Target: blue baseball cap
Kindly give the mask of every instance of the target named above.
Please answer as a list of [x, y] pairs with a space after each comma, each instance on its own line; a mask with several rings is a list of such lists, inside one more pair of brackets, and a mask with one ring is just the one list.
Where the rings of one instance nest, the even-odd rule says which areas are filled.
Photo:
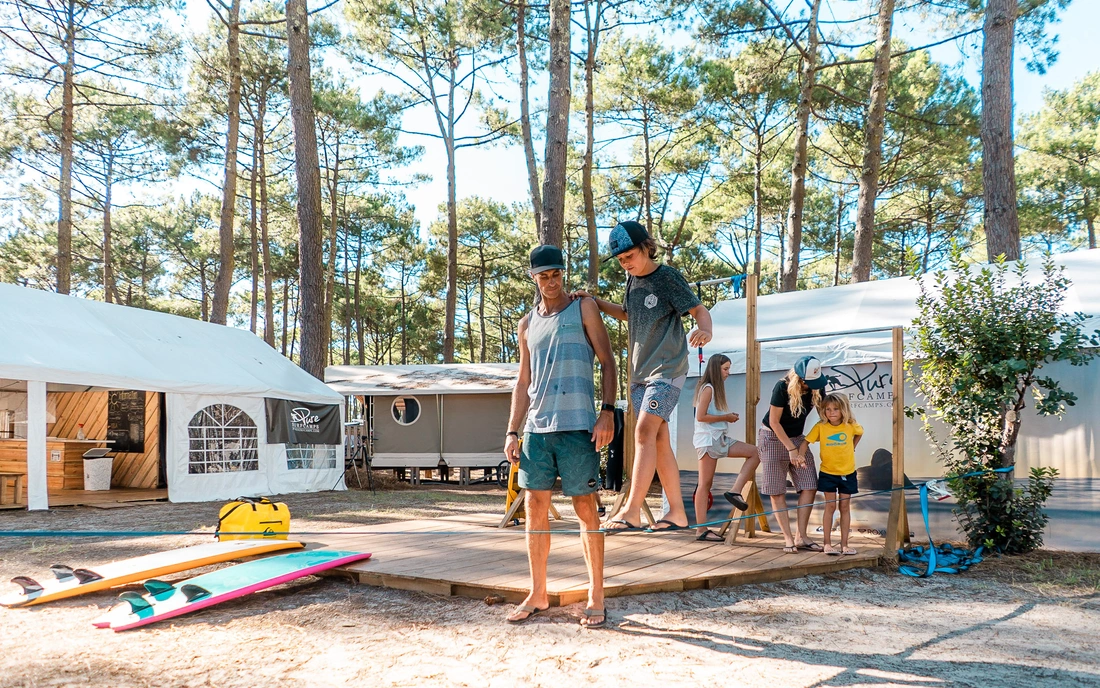
[[614, 227], [609, 236], [609, 245], [610, 255], [604, 261], [619, 255], [641, 244], [651, 237], [643, 225], [636, 221], [627, 220], [619, 223]]

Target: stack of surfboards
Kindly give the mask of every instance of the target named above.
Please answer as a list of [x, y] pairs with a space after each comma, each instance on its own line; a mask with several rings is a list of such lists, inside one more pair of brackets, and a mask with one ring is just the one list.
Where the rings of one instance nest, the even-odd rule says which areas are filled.
[[[141, 556], [92, 568], [72, 568], [61, 564], [50, 567], [55, 580], [42, 582], [23, 576], [12, 579], [23, 591], [0, 597], [0, 605], [11, 607], [29, 606], [95, 592], [144, 580], [145, 594], [129, 591], [120, 594], [122, 603], [93, 623], [98, 627], [126, 630], [195, 611], [303, 577], [369, 558], [370, 553], [329, 550], [302, 550], [303, 543], [287, 540], [227, 540]], [[198, 576], [177, 584], [162, 581], [158, 577], [232, 560], [277, 552], [283, 550], [298, 550], [241, 563]]]

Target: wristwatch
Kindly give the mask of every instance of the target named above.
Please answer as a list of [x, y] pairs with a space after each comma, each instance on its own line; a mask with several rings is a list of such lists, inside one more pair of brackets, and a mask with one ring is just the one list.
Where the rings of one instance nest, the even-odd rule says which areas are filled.
[[601, 407], [601, 411], [609, 411], [614, 412], [616, 409], [615, 404], [603, 403]]

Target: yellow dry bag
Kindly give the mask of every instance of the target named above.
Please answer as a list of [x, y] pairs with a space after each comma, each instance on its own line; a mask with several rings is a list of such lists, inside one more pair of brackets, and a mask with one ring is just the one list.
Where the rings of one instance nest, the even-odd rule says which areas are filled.
[[246, 539], [287, 539], [290, 522], [290, 513], [285, 503], [274, 503], [266, 498], [241, 497], [223, 506], [220, 511], [218, 524], [215, 534], [219, 541]]

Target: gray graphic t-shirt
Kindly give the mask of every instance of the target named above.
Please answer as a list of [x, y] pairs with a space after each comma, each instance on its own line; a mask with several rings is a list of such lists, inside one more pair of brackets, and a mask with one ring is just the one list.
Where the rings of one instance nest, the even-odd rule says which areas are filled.
[[661, 264], [655, 271], [642, 277], [629, 277], [624, 305], [629, 323], [631, 360], [633, 370], [631, 382], [644, 383], [659, 380], [670, 380], [688, 374], [687, 344], [681, 318], [701, 302], [678, 270]]

